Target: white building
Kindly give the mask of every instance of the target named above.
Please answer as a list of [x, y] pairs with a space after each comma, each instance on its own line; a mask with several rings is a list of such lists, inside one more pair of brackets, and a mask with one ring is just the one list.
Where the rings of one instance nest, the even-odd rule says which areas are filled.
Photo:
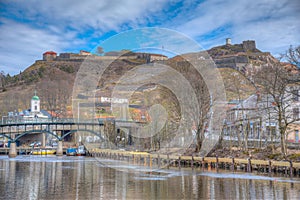
[[38, 96], [34, 95], [31, 100], [31, 113], [40, 113], [40, 100]]
[[31, 101], [31, 107], [29, 115], [25, 115], [24, 118], [30, 119], [37, 118], [49, 118], [49, 117], [41, 112], [40, 105], [40, 98], [36, 95], [36, 91], [35, 94], [32, 98]]

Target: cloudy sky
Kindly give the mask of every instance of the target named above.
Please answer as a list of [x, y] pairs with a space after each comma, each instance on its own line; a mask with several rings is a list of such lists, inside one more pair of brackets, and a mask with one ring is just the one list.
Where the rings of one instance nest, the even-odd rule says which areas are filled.
[[260, 0], [256, 1], [242, 0], [204, 0], [200, 1], [190, 0], [174, 1], [158, 0], [91, 0], [87, 1], [77, 0], [53, 0], [49, 1], [33, 0], [0, 0], [0, 70], [12, 75], [24, 70], [38, 59], [42, 59], [42, 53], [49, 50], [59, 52], [77, 52], [83, 50], [91, 51], [101, 42], [119, 33], [137, 28], [156, 27], [172, 29], [184, 34], [198, 42], [205, 49], [224, 44], [225, 38], [232, 37], [232, 43], [240, 43], [244, 40], [256, 40], [257, 47], [261, 50], [270, 52], [274, 55], [282, 53], [291, 45], [299, 45], [300, 41], [300, 0]]

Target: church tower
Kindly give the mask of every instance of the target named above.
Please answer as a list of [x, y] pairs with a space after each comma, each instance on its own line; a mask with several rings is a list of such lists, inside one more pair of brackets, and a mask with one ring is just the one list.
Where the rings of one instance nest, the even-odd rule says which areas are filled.
[[35, 90], [35, 95], [32, 97], [31, 102], [31, 112], [34, 113], [40, 113], [40, 100], [38, 96], [37, 97], [36, 92]]

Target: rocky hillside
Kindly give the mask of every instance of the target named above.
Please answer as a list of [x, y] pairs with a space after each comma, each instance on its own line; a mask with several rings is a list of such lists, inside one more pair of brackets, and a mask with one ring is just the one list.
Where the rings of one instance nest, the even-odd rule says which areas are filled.
[[[7, 115], [7, 111], [15, 111], [29, 108], [31, 98], [36, 90], [42, 101], [42, 108], [51, 111], [55, 111], [57, 115], [65, 115], [71, 111], [71, 97], [75, 78], [82, 61], [38, 61], [24, 71], [17, 75], [12, 76], [0, 74], [0, 115]], [[264, 53], [257, 49], [254, 41], [246, 41], [241, 44], [234, 45], [228, 44], [210, 49], [208, 52], [215, 62], [223, 78], [226, 90], [227, 100], [240, 99], [245, 98], [254, 92], [254, 88], [244, 75], [249, 76], [258, 68], [262, 67], [275, 58], [269, 53]], [[120, 59], [113, 62], [110, 67], [106, 70], [103, 76], [104, 78], [100, 80], [98, 87], [107, 93], [112, 89], [118, 80], [123, 75], [129, 70], [138, 65], [147, 63], [142, 59]], [[179, 56], [170, 59], [164, 62], [177, 70], [196, 83], [199, 77], [196, 77], [192, 71], [186, 72], [186, 62]], [[138, 101], [138, 92], [135, 95], [135, 101]]]
[[11, 77], [7, 76], [1, 80], [2, 84], [0, 95], [0, 103], [1, 107], [0, 110], [2, 115], [6, 115], [8, 111], [15, 111], [27, 109], [29, 108], [31, 98], [36, 90], [39, 96], [41, 96], [43, 100], [41, 103], [42, 108], [49, 110], [53, 109], [53, 107], [59, 104], [63, 107], [62, 104], [68, 104], [68, 100], [71, 95], [72, 91], [72, 86], [76, 73], [79, 68], [81, 63], [75, 62], [36, 62], [24, 71], [17, 75]]

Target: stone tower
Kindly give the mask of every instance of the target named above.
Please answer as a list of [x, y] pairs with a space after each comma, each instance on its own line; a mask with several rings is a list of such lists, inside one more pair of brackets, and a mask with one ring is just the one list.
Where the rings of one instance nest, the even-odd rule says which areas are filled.
[[248, 41], [243, 41], [242, 46], [243, 44], [243, 49], [246, 51], [252, 51], [256, 50], [256, 44], [254, 40], [246, 40]]
[[226, 38], [226, 45], [231, 45], [231, 38]]

